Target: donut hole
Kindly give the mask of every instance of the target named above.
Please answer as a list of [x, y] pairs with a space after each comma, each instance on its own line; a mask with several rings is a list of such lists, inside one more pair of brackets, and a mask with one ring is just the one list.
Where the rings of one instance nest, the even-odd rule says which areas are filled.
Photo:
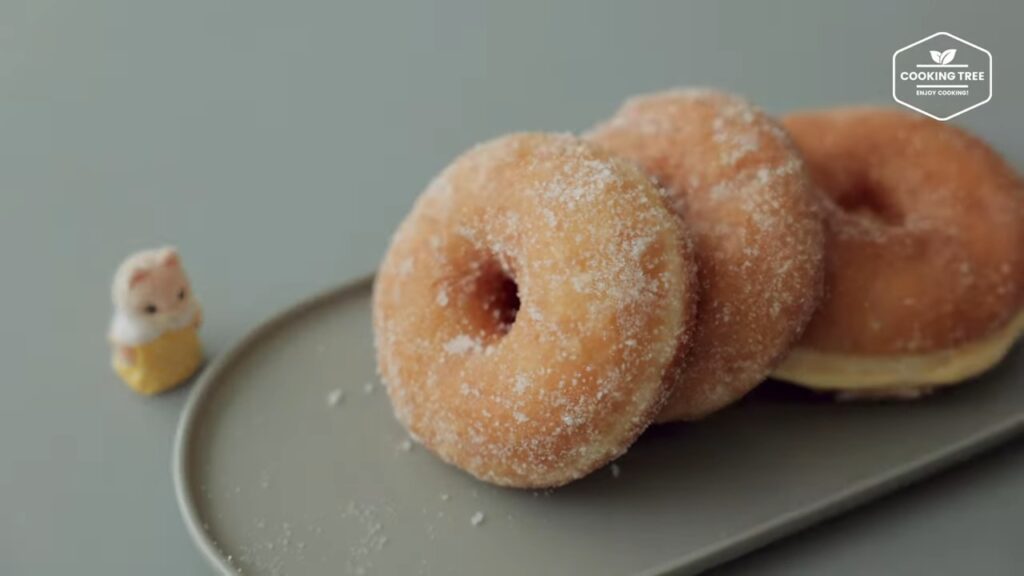
[[833, 199], [844, 212], [889, 225], [900, 225], [905, 221], [903, 212], [879, 186], [868, 183], [860, 183], [841, 192]]
[[482, 267], [473, 284], [471, 299], [478, 309], [474, 315], [481, 330], [485, 335], [498, 339], [509, 333], [515, 323], [520, 306], [519, 289], [513, 274], [509, 272], [498, 263], [491, 261]]

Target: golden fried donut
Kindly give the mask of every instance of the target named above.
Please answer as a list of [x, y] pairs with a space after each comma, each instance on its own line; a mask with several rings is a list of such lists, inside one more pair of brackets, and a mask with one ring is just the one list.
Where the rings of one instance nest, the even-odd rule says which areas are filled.
[[735, 401], [761, 382], [801, 333], [820, 298], [823, 263], [823, 234], [821, 218], [800, 158], [784, 131], [760, 110], [737, 96], [706, 89], [672, 91], [631, 98], [614, 116], [585, 137], [613, 152], [636, 161], [667, 188], [674, 206], [693, 235], [698, 266], [699, 293], [696, 332], [683, 372], [671, 376], [674, 391], [658, 421], [698, 419]]
[[805, 112], [787, 116], [783, 122], [804, 154], [812, 179], [827, 202], [826, 296], [799, 343], [774, 376], [813, 388], [852, 391], [865, 396], [913, 397], [920, 390], [960, 382], [998, 363], [1024, 328], [1024, 185], [1010, 167], [987, 144], [956, 127], [915, 114], [884, 108], [859, 107]]
[[684, 249], [683, 231], [648, 178], [638, 169], [570, 135], [517, 134], [479, 145], [457, 159], [430, 184], [395, 234], [375, 283], [373, 315], [379, 372], [386, 385], [396, 416], [415, 438], [446, 461], [487, 482], [516, 487], [553, 487], [575, 480], [623, 453], [654, 417], [669, 393], [663, 376], [681, 357], [693, 313], [693, 259]]

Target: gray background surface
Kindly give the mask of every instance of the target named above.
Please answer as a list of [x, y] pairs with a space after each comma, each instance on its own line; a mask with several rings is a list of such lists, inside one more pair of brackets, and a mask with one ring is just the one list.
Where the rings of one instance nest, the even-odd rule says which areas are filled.
[[[269, 314], [305, 295], [372, 270], [392, 229], [429, 178], [457, 153], [478, 140], [521, 129], [579, 130], [608, 115], [628, 94], [684, 84], [716, 85], [742, 92], [775, 113], [806, 106], [890, 101], [891, 52], [941, 29], [986, 47], [995, 56], [993, 101], [956, 119], [991, 141], [1020, 170], [1024, 165], [1020, 112], [1024, 83], [1018, 71], [1024, 6], [1016, 2], [859, 2], [842, 7], [822, 2], [727, 3], [549, 2], [369, 3], [178, 0], [0, 1], [0, 365], [4, 371], [0, 409], [0, 571], [6, 574], [202, 574], [208, 572], [188, 539], [174, 503], [169, 463], [173, 429], [187, 389], [150, 400], [134, 396], [110, 373], [104, 336], [110, 308], [107, 285], [119, 259], [136, 249], [171, 241], [180, 247], [206, 313], [205, 343], [215, 355]], [[1012, 573], [1024, 560], [1020, 537], [1024, 514], [1024, 443], [1017, 442], [982, 460], [722, 568], [721, 574], [807, 573]]]

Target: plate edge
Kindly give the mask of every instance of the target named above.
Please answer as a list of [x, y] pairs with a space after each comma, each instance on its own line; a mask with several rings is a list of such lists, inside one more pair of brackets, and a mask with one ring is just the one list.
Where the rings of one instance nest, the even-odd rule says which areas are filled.
[[718, 544], [701, 549], [673, 561], [639, 572], [635, 576], [687, 576], [699, 573], [737, 558], [777, 541], [787, 538], [826, 520], [835, 517], [967, 462], [971, 459], [1002, 444], [1024, 432], [1024, 415], [1019, 415], [1011, 420], [986, 428], [941, 449], [904, 463], [883, 475], [853, 484], [845, 490], [757, 526]]
[[[903, 464], [884, 475], [851, 485], [848, 489], [764, 523], [725, 541], [640, 572], [636, 576], [690, 575], [698, 573], [739, 557], [913, 484], [960, 464], [1003, 443], [1024, 431], [1024, 414], [1009, 421], [985, 428], [951, 445]], [[230, 367], [245, 350], [282, 324], [329, 301], [372, 285], [375, 275], [369, 274], [313, 294], [274, 314], [251, 329], [205, 368], [191, 391], [181, 413], [175, 435], [172, 456], [172, 470], [176, 501], [190, 537], [208, 563], [222, 574], [230, 575], [238, 573], [204, 529], [194, 494], [188, 483], [190, 442], [202, 404], [221, 372]]]
[[221, 373], [232, 365], [244, 351], [282, 324], [325, 303], [353, 292], [371, 287], [375, 276], [368, 274], [308, 296], [272, 315], [249, 330], [205, 368], [194, 385], [182, 410], [175, 433], [171, 464], [176, 503], [190, 537], [208, 563], [221, 574], [230, 575], [238, 573], [207, 533], [199, 514], [196, 497], [188, 481], [191, 440], [202, 405]]

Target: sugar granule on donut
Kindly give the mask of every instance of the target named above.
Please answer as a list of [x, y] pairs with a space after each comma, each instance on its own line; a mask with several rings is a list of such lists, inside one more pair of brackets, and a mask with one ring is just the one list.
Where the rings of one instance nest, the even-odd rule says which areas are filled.
[[738, 96], [707, 89], [681, 89], [630, 98], [609, 121], [597, 126], [584, 137], [613, 152], [636, 162], [666, 188], [671, 205], [692, 233], [699, 280], [698, 315], [692, 350], [682, 370], [672, 375], [674, 392], [659, 421], [690, 420], [703, 417], [737, 400], [762, 381], [801, 333], [820, 298], [823, 269], [823, 236], [821, 216], [801, 159], [784, 130], [759, 109]]
[[382, 264], [374, 287], [374, 326], [379, 368], [397, 417], [430, 451], [481, 479], [508, 486], [545, 487], [561, 485], [594, 470], [622, 453], [650, 422], [668, 394], [663, 376], [683, 359], [694, 307], [693, 264], [680, 226], [648, 178], [635, 167], [569, 135], [514, 134], [478, 146], [458, 158], [431, 183], [397, 231]]

